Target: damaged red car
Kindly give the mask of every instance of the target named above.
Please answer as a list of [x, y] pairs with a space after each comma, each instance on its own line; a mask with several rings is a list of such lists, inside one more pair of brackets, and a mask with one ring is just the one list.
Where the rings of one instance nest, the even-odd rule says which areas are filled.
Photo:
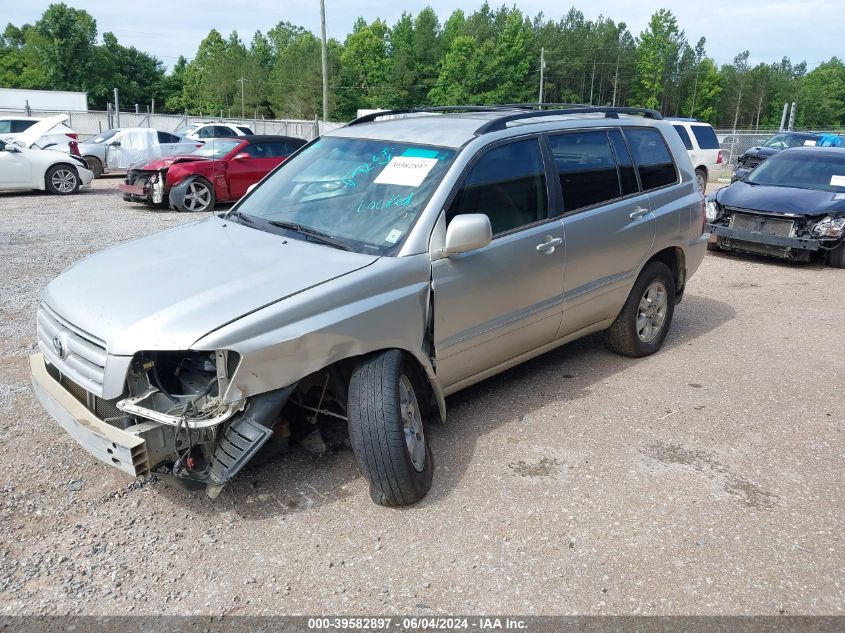
[[174, 209], [184, 211], [209, 211], [219, 202], [233, 202], [242, 197], [250, 186], [256, 183], [307, 142], [302, 139], [284, 136], [253, 136], [210, 140], [187, 155], [165, 156], [133, 164], [129, 167], [125, 181], [119, 185], [124, 200], [152, 204], [166, 204]]

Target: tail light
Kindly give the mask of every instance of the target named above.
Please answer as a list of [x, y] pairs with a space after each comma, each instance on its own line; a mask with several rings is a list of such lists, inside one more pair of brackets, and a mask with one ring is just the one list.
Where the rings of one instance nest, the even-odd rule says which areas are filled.
[[72, 132], [68, 132], [70, 133], [66, 133], [66, 137], [67, 136], [73, 140], [76, 141], [78, 140], [78, 133]]
[[722, 150], [718, 151], [717, 159], [716, 163], [719, 164], [723, 164], [724, 160], [723, 152], [721, 151]]
[[68, 142], [69, 148], [69, 153], [73, 155], [80, 156], [81, 156], [78, 145], [77, 141], [73, 140], [72, 140]]
[[204, 146], [204, 144], [196, 144], [196, 148], [200, 148]]

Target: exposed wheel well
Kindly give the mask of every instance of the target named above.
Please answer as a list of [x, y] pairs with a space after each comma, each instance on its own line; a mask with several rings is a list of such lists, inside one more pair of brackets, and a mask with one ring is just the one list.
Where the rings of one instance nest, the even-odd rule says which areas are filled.
[[665, 264], [672, 272], [676, 288], [676, 303], [680, 302], [683, 296], [686, 278], [685, 257], [683, 250], [678, 247], [669, 247], [654, 254], [646, 263], [647, 264], [652, 261], [659, 261]]

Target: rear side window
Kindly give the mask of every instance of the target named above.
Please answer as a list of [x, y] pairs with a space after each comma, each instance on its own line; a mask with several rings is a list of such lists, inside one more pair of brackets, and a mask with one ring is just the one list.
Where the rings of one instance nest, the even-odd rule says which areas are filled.
[[240, 130], [243, 134], [248, 135], [254, 135], [253, 131], [249, 128], [244, 126], [236, 126], [238, 130]]
[[691, 128], [699, 147], [702, 149], [719, 149], [720, 145], [716, 136], [715, 132], [711, 126], [707, 125], [693, 125]]
[[546, 177], [538, 139], [530, 139], [511, 143], [497, 147], [484, 154], [470, 170], [453, 201], [447, 214], [447, 221], [459, 214], [482, 213], [488, 215], [494, 235], [536, 222], [547, 217], [548, 199]]
[[675, 129], [680, 137], [684, 145], [687, 150], [692, 150], [693, 148], [691, 140], [689, 135], [686, 129], [683, 125], [672, 125]]
[[219, 138], [236, 137], [237, 135], [234, 130], [228, 127], [224, 126], [215, 126], [214, 129], [215, 136]]
[[207, 126], [201, 128], [197, 131], [197, 135], [201, 138], [213, 138], [215, 135], [216, 126]]
[[164, 132], [158, 131], [157, 135], [159, 143], [178, 143], [182, 140], [180, 138], [171, 134]]
[[613, 153], [606, 132], [602, 131], [587, 131], [548, 137], [562, 189], [565, 213], [620, 197], [619, 179]]
[[620, 181], [623, 196], [634, 194], [639, 192], [639, 187], [635, 170], [630, 153], [620, 130], [614, 129], [609, 132], [610, 137], [616, 157], [619, 171]]
[[632, 129], [624, 131], [638, 171], [643, 190], [647, 191], [659, 188], [677, 182], [677, 173], [669, 151], [661, 134], [655, 130], [637, 129]]

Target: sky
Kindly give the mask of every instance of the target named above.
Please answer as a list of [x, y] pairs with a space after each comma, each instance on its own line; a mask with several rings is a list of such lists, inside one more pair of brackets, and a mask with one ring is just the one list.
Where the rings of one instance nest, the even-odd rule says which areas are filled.
[[[707, 40], [706, 51], [720, 64], [729, 63], [738, 52], [749, 49], [751, 63], [778, 61], [786, 55], [795, 63], [805, 60], [811, 68], [835, 55], [844, 54], [838, 36], [845, 31], [845, 0], [760, 0], [728, 3], [694, 2], [690, 0], [639, 1], [617, 0], [564, 1], [552, 8], [547, 0], [490, 0], [490, 6], [513, 5], [532, 17], [541, 12], [549, 19], [560, 19], [572, 5], [592, 20], [603, 15], [615, 21], [624, 21], [635, 36], [646, 26], [651, 14], [659, 8], [669, 8], [676, 16], [690, 43], [694, 45], [702, 35]], [[281, 20], [301, 25], [319, 35], [320, 29], [319, 0], [146, 0], [137, 4], [128, 0], [63, 0], [69, 5], [86, 10], [96, 19], [99, 34], [112, 30], [122, 45], [132, 46], [157, 56], [170, 68], [181, 54], [190, 59], [209, 30], [214, 27], [225, 35], [236, 29], [242, 40], [248, 42], [256, 30], [267, 31]], [[482, 4], [482, 0], [370, 0], [363, 2], [352, 0], [326, 0], [328, 35], [342, 41], [359, 15], [370, 21], [380, 17], [392, 26], [404, 10], [415, 14], [427, 5], [432, 7], [443, 22], [456, 7], [471, 13]], [[20, 25], [36, 21], [51, 2], [38, 0], [0, 0], [0, 21]]]

